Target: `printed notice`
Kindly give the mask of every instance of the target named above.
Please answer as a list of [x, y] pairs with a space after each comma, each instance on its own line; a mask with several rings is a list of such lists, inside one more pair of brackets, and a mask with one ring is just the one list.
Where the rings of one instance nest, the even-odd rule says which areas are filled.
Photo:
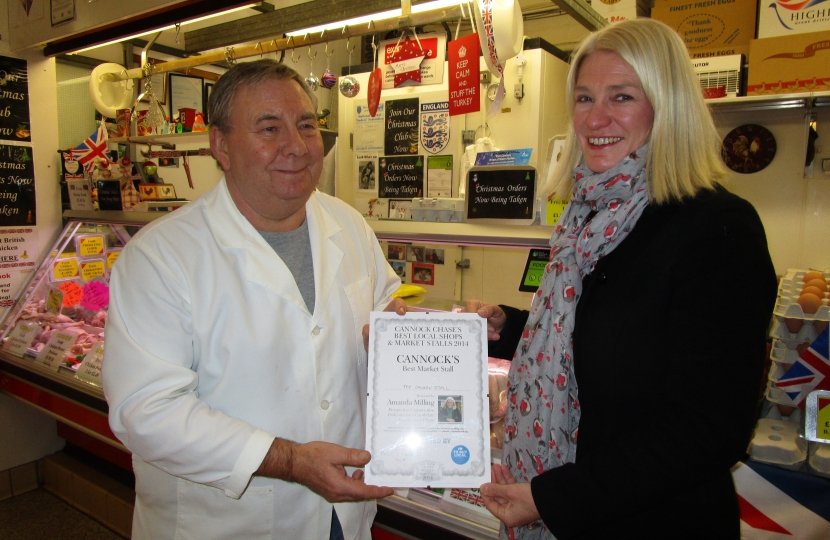
[[68, 329], [66, 330], [57, 332], [53, 335], [45, 346], [38, 354], [35, 361], [57, 372], [64, 361], [67, 353], [74, 344], [81, 330], [76, 329]]
[[33, 323], [28, 323], [24, 322], [17, 325], [9, 334], [3, 346], [3, 350], [11, 354], [22, 358], [25, 354], [27, 350], [34, 340], [41, 327]]
[[77, 370], [75, 377], [81, 380], [100, 386], [102, 385], [101, 372], [104, 348], [104, 341], [99, 341], [94, 344], [90, 350], [85, 356]]
[[370, 485], [383, 485], [393, 487], [477, 487], [490, 481], [490, 456], [486, 321], [475, 313], [411, 312], [403, 316], [387, 312], [372, 312], [370, 327], [366, 444], [373, 457], [365, 469], [365, 482]]

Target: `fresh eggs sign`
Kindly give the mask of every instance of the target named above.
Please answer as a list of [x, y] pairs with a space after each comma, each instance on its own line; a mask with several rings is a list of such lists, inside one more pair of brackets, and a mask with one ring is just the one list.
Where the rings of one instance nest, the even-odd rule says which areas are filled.
[[25, 60], [0, 56], [0, 140], [31, 142], [30, 127], [27, 64]]

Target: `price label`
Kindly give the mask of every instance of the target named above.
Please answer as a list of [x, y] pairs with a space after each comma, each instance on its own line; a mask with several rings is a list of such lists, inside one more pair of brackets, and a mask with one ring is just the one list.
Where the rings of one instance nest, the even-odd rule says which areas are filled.
[[53, 264], [52, 274], [53, 276], [53, 280], [57, 281], [75, 278], [79, 276], [79, 269], [78, 260], [74, 258], [57, 259]]
[[106, 283], [98, 280], [94, 280], [84, 285], [83, 290], [83, 296], [81, 300], [81, 305], [85, 310], [94, 311], [107, 308], [109, 301], [109, 289]]
[[89, 237], [78, 238], [78, 256], [83, 257], [92, 256], [102, 254], [104, 253], [105, 245], [104, 237], [100, 236], [89, 236]]
[[90, 261], [85, 261], [81, 263], [81, 279], [86, 282], [91, 281], [97, 277], [105, 275], [106, 267], [106, 263], [102, 258]]
[[119, 251], [109, 251], [106, 255], [107, 266], [108, 270], [111, 270], [115, 262], [119, 256], [121, 252]]
[[57, 316], [60, 312], [63, 302], [64, 296], [64, 292], [59, 289], [52, 288], [47, 297], [45, 306], [48, 313], [52, 314], [53, 316]]
[[60, 366], [64, 361], [67, 353], [75, 342], [81, 331], [77, 329], [68, 329], [70, 330], [60, 331], [55, 333], [46, 345], [38, 354], [36, 358], [36, 362], [42, 364], [55, 371], [58, 371]]
[[101, 373], [104, 348], [104, 342], [101, 341], [94, 344], [82, 361], [75, 375], [78, 379], [100, 386], [102, 385]]
[[58, 289], [64, 293], [63, 302], [63, 307], [72, 307], [79, 304], [83, 296], [83, 291], [80, 285], [75, 282], [64, 282], [58, 286]]
[[826, 390], [814, 390], [808, 394], [805, 405], [805, 438], [810, 441], [830, 444], [830, 391]]
[[26, 350], [30, 347], [40, 327], [33, 323], [24, 322], [17, 325], [9, 334], [3, 346], [4, 350], [9, 353], [22, 358], [25, 354]]

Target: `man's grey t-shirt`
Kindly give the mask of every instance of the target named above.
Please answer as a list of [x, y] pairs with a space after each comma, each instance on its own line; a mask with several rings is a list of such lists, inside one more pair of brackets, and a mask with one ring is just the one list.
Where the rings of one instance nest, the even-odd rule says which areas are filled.
[[258, 231], [266, 241], [275, 251], [285, 263], [291, 272], [309, 311], [313, 314], [315, 301], [315, 290], [312, 254], [307, 220], [304, 220], [303, 224], [295, 230], [286, 232], [270, 232]]

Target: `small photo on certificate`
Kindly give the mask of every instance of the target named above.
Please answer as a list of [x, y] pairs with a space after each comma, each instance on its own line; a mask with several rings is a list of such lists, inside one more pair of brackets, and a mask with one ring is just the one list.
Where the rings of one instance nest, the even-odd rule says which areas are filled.
[[463, 403], [463, 396], [458, 395], [454, 396], [446, 396], [438, 395], [438, 416], [437, 421], [440, 423], [462, 423], [463, 421], [462, 409]]

